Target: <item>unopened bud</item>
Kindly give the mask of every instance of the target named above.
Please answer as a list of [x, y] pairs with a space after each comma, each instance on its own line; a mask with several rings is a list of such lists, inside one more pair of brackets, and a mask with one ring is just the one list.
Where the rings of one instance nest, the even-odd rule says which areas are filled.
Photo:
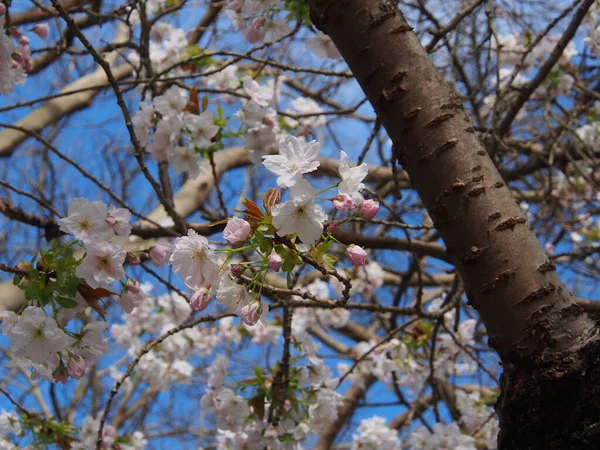
[[206, 285], [201, 289], [195, 292], [192, 296], [190, 300], [190, 307], [195, 311], [203, 311], [209, 304], [211, 300], [211, 289], [210, 285]]
[[266, 193], [263, 198], [263, 205], [268, 214], [272, 213], [271, 212], [271, 208], [277, 204], [278, 204], [281, 198], [281, 194], [279, 190], [275, 188], [270, 188]]
[[34, 33], [38, 35], [41, 39], [45, 40], [47, 38], [49, 31], [49, 26], [46, 24], [38, 24], [33, 27], [33, 29]]
[[371, 199], [366, 200], [360, 205], [359, 210], [361, 214], [364, 218], [369, 219], [373, 218], [377, 213], [379, 209], [379, 202]]
[[131, 265], [139, 265], [141, 262], [141, 260], [139, 256], [131, 253], [127, 253], [127, 259]]
[[278, 271], [281, 269], [282, 265], [282, 260], [281, 256], [276, 253], [274, 253], [270, 255], [268, 264], [270, 269], [275, 270], [273, 271]]
[[235, 264], [231, 266], [231, 273], [235, 276], [241, 276], [244, 271], [244, 267], [242, 265], [238, 264]]

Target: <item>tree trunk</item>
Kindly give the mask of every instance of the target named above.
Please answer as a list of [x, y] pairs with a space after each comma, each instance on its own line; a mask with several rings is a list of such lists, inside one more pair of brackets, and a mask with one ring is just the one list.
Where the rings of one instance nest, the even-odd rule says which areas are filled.
[[447, 85], [401, 13], [392, 3], [385, 0], [309, 0], [312, 20], [316, 26], [331, 37], [358, 81], [392, 140], [394, 154], [408, 174], [448, 248], [465, 283], [469, 300], [479, 312], [489, 333], [489, 344], [500, 354], [505, 370], [502, 379], [503, 392], [497, 406], [501, 428], [499, 449], [600, 449], [600, 349], [597, 343], [597, 327], [577, 305], [556, 272], [492, 161], [479, 141], [454, 89]]

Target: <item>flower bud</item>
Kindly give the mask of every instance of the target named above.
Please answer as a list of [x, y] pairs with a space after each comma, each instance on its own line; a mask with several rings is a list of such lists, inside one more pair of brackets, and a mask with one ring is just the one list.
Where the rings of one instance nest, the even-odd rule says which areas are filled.
[[33, 269], [33, 264], [24, 260], [22, 260], [15, 266], [19, 269], [25, 271], [29, 271], [32, 267]]
[[2, 15], [6, 13], [6, 6], [2, 3], [0, 3], [0, 15]]
[[243, 219], [237, 217], [233, 217], [228, 220], [227, 225], [223, 233], [224, 238], [232, 244], [237, 244], [246, 241], [251, 231], [251, 227], [249, 223]]
[[170, 245], [160, 243], [155, 246], [151, 247], [149, 251], [149, 256], [151, 260], [152, 264], [158, 267], [168, 264], [172, 251], [172, 249]]
[[366, 261], [366, 253], [364, 249], [359, 246], [354, 245], [350, 245], [346, 251], [348, 257], [351, 263], [355, 266], [363, 266]]
[[38, 24], [33, 27], [33, 29], [34, 33], [38, 35], [41, 39], [45, 40], [47, 38], [49, 31], [49, 26], [46, 24]]
[[201, 289], [195, 292], [192, 296], [190, 300], [190, 307], [195, 311], [203, 311], [209, 304], [211, 300], [211, 289], [210, 285], [206, 285]]
[[235, 276], [241, 276], [244, 271], [244, 266], [243, 266], [239, 264], [235, 264], [231, 266], [231, 273]]
[[369, 219], [373, 218], [377, 213], [379, 209], [379, 202], [371, 199], [367, 199], [361, 204], [359, 208], [360, 213], [364, 218]]
[[282, 260], [281, 256], [276, 253], [272, 253], [269, 258], [269, 260], [268, 264], [270, 269], [275, 271], [279, 271], [281, 269], [282, 265]]
[[330, 232], [334, 232], [338, 230], [339, 230], [339, 226], [338, 222], [334, 222], [336, 221], [332, 222], [328, 225], [327, 230]]
[[108, 216], [105, 218], [105, 222], [112, 228], [116, 225], [117, 221], [112, 217]]
[[281, 194], [279, 190], [275, 188], [270, 188], [266, 193], [263, 198], [263, 205], [268, 214], [272, 213], [271, 212], [271, 208], [275, 205], [279, 203], [281, 196]]
[[339, 211], [348, 211], [354, 208], [355, 206], [354, 202], [348, 194], [342, 193], [336, 196], [333, 201], [333, 207]]
[[69, 376], [74, 379], [81, 379], [85, 375], [86, 369], [86, 364], [85, 359], [81, 358], [71, 358], [67, 370]]
[[137, 294], [140, 292], [140, 287], [139, 282], [130, 278], [127, 281], [127, 287], [130, 293]]
[[135, 265], [139, 265], [141, 262], [141, 260], [139, 256], [135, 254], [127, 252], [127, 262], [128, 260], [130, 264]]
[[254, 326], [259, 320], [261, 316], [262, 312], [262, 306], [260, 300], [256, 300], [243, 307], [240, 311], [240, 315], [245, 324], [250, 326]]

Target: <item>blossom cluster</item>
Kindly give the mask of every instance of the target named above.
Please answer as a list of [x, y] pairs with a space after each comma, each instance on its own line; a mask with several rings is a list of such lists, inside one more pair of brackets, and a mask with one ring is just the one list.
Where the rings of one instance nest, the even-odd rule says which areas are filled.
[[[503, 97], [500, 106], [504, 106], [504, 102], [510, 102], [512, 98], [511, 94], [528, 84], [536, 74], [536, 69], [552, 52], [562, 35], [550, 34], [543, 36], [533, 48], [522, 36], [515, 33], [492, 37], [492, 46], [499, 56], [498, 79], [493, 83], [498, 85]], [[559, 96], [569, 95], [575, 83], [575, 79], [567, 69], [571, 63], [572, 59], [579, 54], [575, 44], [571, 41], [561, 54], [551, 74], [534, 92], [531, 98], [536, 99], [544, 99]], [[487, 115], [498, 102], [495, 94], [490, 94], [483, 99], [483, 113]], [[525, 111], [520, 111], [518, 119], [523, 117]]]
[[[0, 4], [0, 94], [5, 94], [11, 92], [17, 84], [24, 84], [27, 76], [27, 72], [32, 69], [30, 41], [30, 38], [15, 26], [5, 30], [4, 15], [7, 13], [5, 4]], [[37, 24], [31, 30], [42, 39], [46, 39], [49, 29], [48, 24]], [[17, 40], [18, 45], [15, 45], [13, 39]]]
[[[137, 139], [154, 160], [158, 162], [167, 161], [175, 171], [188, 173], [193, 177], [199, 175], [203, 167], [198, 152], [211, 146], [212, 140], [220, 129], [215, 123], [213, 114], [207, 110], [200, 113], [197, 109], [193, 112], [187, 112], [186, 108], [189, 102], [187, 93], [177, 86], [171, 86], [161, 95], [154, 97], [152, 104], [142, 103], [140, 109], [132, 118]], [[185, 145], [181, 145], [183, 136], [186, 140]], [[150, 134], [154, 127], [154, 131], [149, 142]]]
[[[231, 0], [226, 7], [226, 12], [236, 29], [240, 30], [246, 41], [250, 43], [255, 43], [263, 41], [268, 42], [276, 41], [291, 33], [292, 29], [288, 24], [289, 18], [278, 18], [277, 11], [283, 6], [281, 0]], [[329, 37], [317, 30], [315, 36], [306, 40], [306, 47], [320, 58], [339, 58], [342, 57]]]

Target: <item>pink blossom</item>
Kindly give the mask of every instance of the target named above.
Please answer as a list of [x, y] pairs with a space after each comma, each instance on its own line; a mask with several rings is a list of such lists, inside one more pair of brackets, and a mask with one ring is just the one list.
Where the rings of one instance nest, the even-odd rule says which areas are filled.
[[128, 279], [127, 282], [127, 286], [128, 290], [134, 294], [138, 294], [140, 291], [140, 286], [138, 282], [132, 279]]
[[339, 229], [339, 225], [338, 222], [334, 222], [336, 221], [332, 222], [328, 225], [327, 230], [330, 232], [334, 232], [338, 230]]
[[158, 267], [168, 264], [172, 251], [171, 245], [160, 243], [150, 248], [149, 254], [152, 264]]
[[377, 213], [379, 209], [380, 204], [376, 201], [371, 199], [366, 200], [360, 205], [359, 210], [361, 214], [364, 218], [369, 219], [373, 218]]
[[6, 13], [6, 6], [4, 4], [0, 3], [0, 15], [2, 15]]
[[250, 233], [251, 229], [250, 224], [246, 221], [238, 217], [233, 217], [228, 220], [227, 225], [223, 233], [224, 238], [232, 244], [235, 244], [246, 241]]
[[141, 259], [138, 255], [131, 253], [128, 252], [127, 255], [127, 261], [133, 265], [138, 265], [141, 263]]
[[278, 254], [274, 253], [270, 255], [268, 264], [270, 269], [275, 270], [273, 271], [278, 271], [281, 269], [282, 265], [282, 258]]
[[107, 217], [106, 216], [105, 221], [112, 229], [116, 224], [117, 223], [115, 219], [111, 217]]
[[265, 18], [254, 18], [251, 22], [250, 26], [244, 30], [243, 34], [246, 39], [249, 43], [253, 43], [261, 41], [264, 39], [266, 32], [264, 28]]
[[125, 288], [121, 294], [120, 302], [123, 309], [128, 314], [132, 312], [134, 308], [140, 306], [147, 297], [145, 293], [141, 290], [140, 285], [137, 281], [132, 279], [128, 279], [127, 284]]
[[257, 300], [252, 302], [241, 308], [240, 313], [239, 313], [242, 319], [246, 324], [250, 326], [254, 326], [258, 322], [261, 317], [262, 313], [262, 306], [260, 301]]
[[195, 292], [192, 296], [190, 300], [190, 307], [195, 311], [203, 311], [209, 304], [211, 300], [211, 289], [208, 284], [201, 289]]
[[366, 261], [366, 253], [364, 249], [359, 246], [354, 245], [350, 245], [346, 251], [348, 257], [351, 263], [355, 266], [363, 266]]
[[68, 375], [72, 378], [77, 379], [81, 379], [85, 375], [86, 369], [86, 364], [85, 359], [81, 358], [71, 358], [67, 370]]
[[241, 276], [244, 271], [244, 266], [243, 266], [239, 264], [235, 264], [231, 266], [231, 273], [236, 276]]
[[33, 29], [34, 33], [38, 35], [41, 39], [45, 40], [47, 38], [49, 31], [49, 26], [46, 24], [38, 24], [33, 27]]
[[354, 201], [352, 200], [351, 196], [345, 193], [340, 193], [334, 198], [333, 203], [334, 208], [340, 211], [349, 211], [355, 207]]

